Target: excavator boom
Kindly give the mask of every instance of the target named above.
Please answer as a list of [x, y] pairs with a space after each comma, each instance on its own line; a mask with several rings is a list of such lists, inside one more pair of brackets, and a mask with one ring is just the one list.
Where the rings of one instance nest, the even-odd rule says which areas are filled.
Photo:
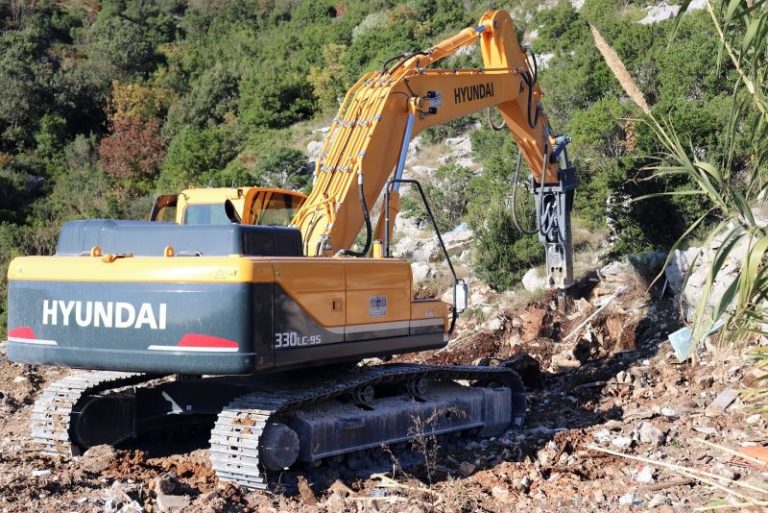
[[[535, 67], [518, 42], [512, 20], [506, 11], [487, 12], [476, 27], [467, 28], [427, 50], [411, 56], [405, 55], [388, 68], [365, 74], [348, 92], [324, 142], [314, 173], [314, 186], [307, 200], [291, 222], [301, 230], [305, 256], [319, 256], [353, 252], [349, 249], [365, 223], [368, 252], [373, 234], [368, 211], [393, 176], [392, 188], [396, 193], [403, 172], [408, 145], [414, 136], [424, 129], [491, 107], [497, 107], [529, 167], [537, 196], [539, 235], [545, 246], [551, 287], [567, 288], [572, 282], [570, 226], [570, 208], [576, 183], [574, 170], [569, 167], [564, 149], [567, 138], [555, 136], [540, 105], [542, 94], [537, 84]], [[474, 42], [480, 42], [484, 67], [477, 69], [441, 69], [427, 67]]]

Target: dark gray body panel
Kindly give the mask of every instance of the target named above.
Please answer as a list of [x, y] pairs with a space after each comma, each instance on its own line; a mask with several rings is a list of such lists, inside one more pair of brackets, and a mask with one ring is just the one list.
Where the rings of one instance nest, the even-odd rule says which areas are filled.
[[[444, 346], [442, 325], [409, 328], [407, 322], [373, 324], [345, 335], [343, 328], [327, 329], [319, 325], [279, 285], [270, 283], [159, 283], [14, 281], [9, 282], [8, 356], [11, 360], [30, 363], [61, 365], [78, 368], [138, 372], [227, 375], [256, 373], [299, 368], [428, 349]], [[134, 323], [116, 327], [118, 319], [126, 322], [131, 316], [129, 310], [133, 311]], [[111, 314], [111, 326], [106, 326], [105, 311]], [[127, 305], [118, 313], [117, 303]], [[101, 312], [97, 322], [96, 308]], [[144, 322], [139, 321], [143, 310]]]
[[178, 256], [223, 256], [235, 254], [247, 256], [301, 256], [301, 234], [296, 228], [232, 224], [228, 225], [179, 225], [175, 223], [161, 222], [104, 220], [77, 220], [64, 223], [59, 236], [56, 254], [75, 256], [89, 253], [93, 246], [99, 246], [104, 253], [150, 256], [162, 256], [165, 246], [172, 246]]

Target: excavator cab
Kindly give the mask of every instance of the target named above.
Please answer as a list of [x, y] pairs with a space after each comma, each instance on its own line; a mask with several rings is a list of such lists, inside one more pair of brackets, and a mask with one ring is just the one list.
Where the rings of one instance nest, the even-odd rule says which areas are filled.
[[230, 188], [187, 189], [176, 195], [161, 195], [156, 198], [150, 216], [150, 221], [164, 221], [190, 225], [215, 225], [236, 223], [240, 224], [274, 226], [287, 226], [296, 212], [306, 199], [306, 195], [302, 193], [283, 189], [254, 187]]

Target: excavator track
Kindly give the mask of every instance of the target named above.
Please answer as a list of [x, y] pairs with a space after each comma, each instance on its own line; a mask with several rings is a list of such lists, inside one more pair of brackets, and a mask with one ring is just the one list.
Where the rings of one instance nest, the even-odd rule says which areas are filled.
[[87, 395], [134, 385], [153, 379], [157, 377], [144, 374], [107, 371], [79, 371], [48, 386], [33, 405], [30, 421], [33, 442], [39, 446], [42, 455], [67, 457], [78, 454], [80, 449], [72, 441], [70, 434], [73, 413], [79, 401]]
[[442, 381], [468, 380], [480, 384], [493, 384], [511, 388], [511, 428], [521, 428], [524, 422], [526, 406], [524, 386], [520, 378], [514, 370], [500, 367], [412, 365], [406, 364], [389, 364], [362, 368], [323, 383], [316, 383], [310, 388], [300, 385], [254, 392], [242, 395], [228, 404], [219, 415], [211, 434], [210, 443], [210, 460], [220, 480], [234, 483], [249, 489], [265, 489], [269, 487], [268, 477], [262, 465], [262, 436], [270, 423], [282, 414], [310, 404], [336, 397], [367, 385], [395, 384], [423, 378]]

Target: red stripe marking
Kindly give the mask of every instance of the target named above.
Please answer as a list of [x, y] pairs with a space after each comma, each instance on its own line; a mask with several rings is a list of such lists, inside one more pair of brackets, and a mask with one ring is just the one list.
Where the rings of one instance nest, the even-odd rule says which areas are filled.
[[238, 348], [239, 344], [235, 341], [218, 337], [208, 335], [188, 333], [184, 335], [177, 345], [180, 347], [204, 347], [227, 348]]
[[8, 331], [7, 336], [10, 337], [28, 339], [36, 339], [35, 333], [31, 327], [27, 326], [23, 326], [21, 327], [17, 327], [12, 329]]

